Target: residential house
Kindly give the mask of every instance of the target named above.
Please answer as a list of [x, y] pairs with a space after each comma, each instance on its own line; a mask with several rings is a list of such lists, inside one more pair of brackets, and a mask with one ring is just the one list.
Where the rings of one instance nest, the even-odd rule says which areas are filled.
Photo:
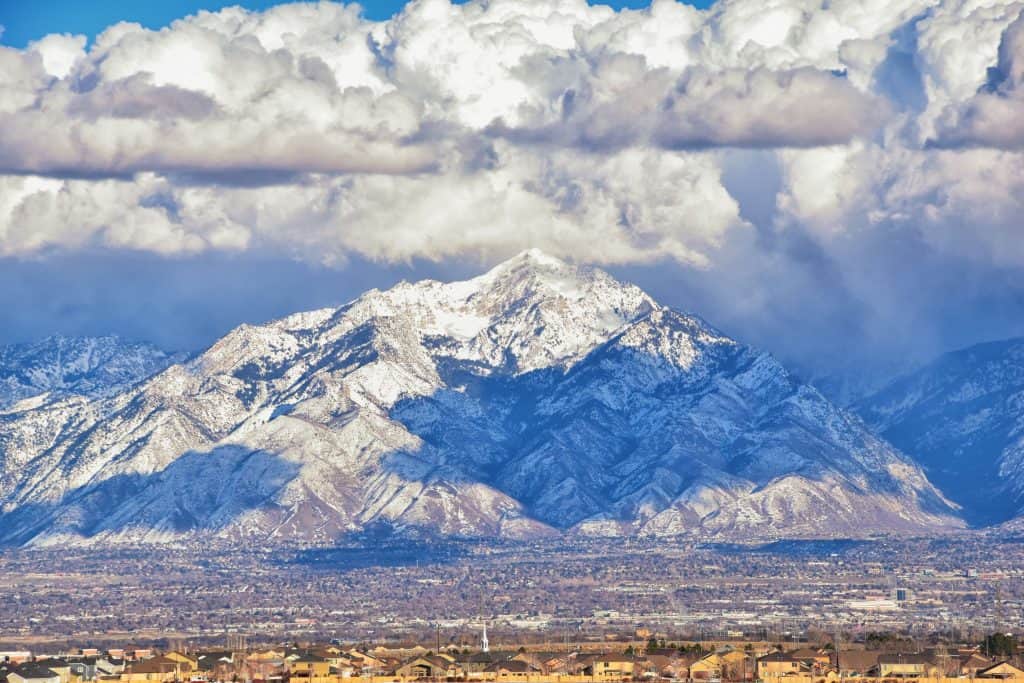
[[46, 666], [37, 662], [26, 662], [10, 670], [7, 675], [7, 679], [9, 683], [60, 683], [60, 676]]
[[810, 673], [810, 666], [806, 661], [799, 658], [793, 657], [791, 653], [778, 651], [759, 657], [756, 661], [756, 674], [758, 678], [767, 680]]
[[436, 678], [455, 677], [461, 675], [462, 671], [457, 664], [437, 655], [423, 655], [414, 657], [395, 669], [394, 675], [406, 678]]
[[290, 680], [296, 683], [332, 683], [331, 664], [323, 657], [309, 653], [292, 660], [289, 667], [290, 673]]
[[986, 679], [1006, 679], [1019, 680], [1024, 679], [1024, 671], [1006, 661], [1002, 661], [987, 668], [977, 671], [976, 677]]
[[630, 678], [641, 675], [645, 668], [645, 660], [632, 655], [602, 655], [594, 659], [584, 673], [600, 679], [617, 679]]
[[97, 680], [115, 678], [119, 678], [126, 665], [125, 660], [113, 657], [109, 656], [98, 658], [96, 661], [96, 676]]
[[652, 653], [649, 649], [646, 659], [657, 674], [665, 678], [690, 678], [690, 666], [700, 658], [694, 654], [685, 654], [673, 649], [664, 649], [666, 650]]
[[541, 673], [540, 669], [525, 661], [514, 659], [494, 663], [484, 670], [488, 680], [525, 680], [533, 675], [537, 675]]
[[166, 659], [188, 665], [192, 671], [198, 667], [198, 662], [196, 657], [175, 651], [169, 651], [164, 656]]
[[514, 654], [510, 659], [527, 663], [533, 667], [536, 671], [546, 675], [564, 671], [567, 660], [568, 654], [564, 653], [546, 652], [536, 652], [525, 651]]
[[752, 680], [754, 676], [756, 668], [756, 663], [753, 658], [741, 650], [729, 648], [728, 649], [717, 652], [720, 668], [720, 674], [722, 678], [732, 681], [748, 680]]
[[716, 653], [710, 653], [692, 662], [689, 667], [689, 677], [695, 680], [700, 680], [717, 681], [721, 680], [723, 671], [723, 661], [721, 656]]
[[458, 658], [458, 662], [461, 668], [468, 674], [482, 673], [495, 664], [505, 662], [510, 660], [518, 654], [514, 652], [495, 651], [493, 652], [477, 652], [467, 655], [462, 655]]
[[983, 656], [979, 653], [975, 652], [970, 652], [956, 657], [957, 667], [957, 673], [964, 676], [971, 677], [976, 676], [979, 672], [992, 666], [997, 662]]
[[354, 669], [358, 670], [364, 675], [383, 675], [390, 667], [387, 661], [373, 653], [352, 649], [346, 653]]
[[832, 655], [831, 651], [823, 649], [807, 648], [802, 648], [789, 652], [791, 657], [805, 663], [812, 674], [820, 675], [828, 671], [832, 668]]
[[878, 675], [882, 678], [921, 678], [930, 675], [936, 668], [932, 658], [924, 654], [900, 653], [889, 653], [878, 656]]
[[592, 670], [592, 665], [599, 655], [593, 654], [585, 654], [581, 652], [573, 652], [566, 659], [565, 667], [563, 673], [570, 675], [583, 675], [585, 670]]
[[97, 656], [76, 656], [68, 659], [72, 680], [81, 683], [90, 683], [96, 681], [97, 675]]
[[841, 678], [852, 677], [863, 677], [877, 673], [879, 652], [864, 650], [844, 650], [835, 655], [836, 660], [835, 667]]
[[37, 662], [58, 675], [61, 683], [70, 683], [72, 676], [72, 670], [69, 662], [63, 659], [54, 657], [54, 658], [48, 657], [44, 659], [38, 659]]
[[550, 675], [563, 675], [569, 672], [571, 664], [578, 653], [572, 653], [552, 653], [544, 658], [541, 664], [542, 671]]
[[248, 655], [242, 668], [242, 678], [249, 680], [266, 682], [282, 680], [286, 670], [283, 650], [277, 649], [269, 649], [255, 652]]
[[130, 663], [120, 675], [121, 683], [145, 683], [188, 680], [193, 669], [189, 663], [165, 656], [158, 656], [144, 660]]
[[200, 653], [196, 657], [196, 671], [202, 674], [208, 680], [225, 680], [231, 677], [235, 670], [233, 653], [229, 651], [213, 651]]
[[345, 653], [341, 648], [332, 644], [315, 647], [310, 651], [328, 660], [329, 660]]
[[323, 658], [335, 672], [344, 667], [350, 667], [350, 662], [345, 652], [340, 648], [332, 645], [311, 648], [310, 653]]

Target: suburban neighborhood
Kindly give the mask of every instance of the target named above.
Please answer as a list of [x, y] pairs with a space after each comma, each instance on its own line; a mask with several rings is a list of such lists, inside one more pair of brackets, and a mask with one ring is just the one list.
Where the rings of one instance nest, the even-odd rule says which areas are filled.
[[797, 683], [824, 683], [851, 679], [865, 683], [896, 683], [909, 680], [934, 683], [957, 680], [1024, 680], [1024, 670], [1013, 640], [996, 633], [997, 655], [984, 650], [993, 646], [990, 638], [984, 645], [953, 647], [938, 646], [908, 652], [906, 641], [895, 639], [881, 649], [835, 649], [831, 643], [788, 650], [762, 643], [711, 644], [707, 649], [698, 644], [668, 644], [653, 637], [647, 644], [607, 643], [603, 652], [574, 649], [560, 651], [521, 647], [507, 650], [443, 648], [435, 652], [422, 645], [404, 648], [386, 647], [347, 647], [335, 643], [247, 649], [157, 650], [150, 648], [81, 648], [71, 652], [38, 655], [28, 651], [1, 652], [0, 683], [341, 683], [348, 680], [369, 683], [401, 683], [412, 680], [547, 683], [590, 683], [596, 681], [649, 681]]

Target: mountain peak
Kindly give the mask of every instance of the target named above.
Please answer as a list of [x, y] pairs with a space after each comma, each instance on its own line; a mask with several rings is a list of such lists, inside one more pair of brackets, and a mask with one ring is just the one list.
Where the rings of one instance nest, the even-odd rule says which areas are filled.
[[521, 252], [511, 259], [513, 261], [529, 263], [538, 266], [548, 268], [564, 268], [570, 265], [560, 258], [553, 256], [538, 248], [530, 248]]
[[484, 274], [469, 281], [484, 286], [491, 286], [496, 282], [511, 280], [517, 280], [554, 275], [561, 279], [586, 279], [586, 270], [536, 248], [532, 248], [521, 252], [509, 259], [500, 263]]
[[519, 373], [550, 366], [571, 364], [596, 345], [608, 339], [617, 330], [657, 308], [657, 304], [638, 287], [617, 280], [600, 270], [568, 263], [537, 249], [529, 249], [496, 266], [486, 273], [467, 281], [425, 286], [423, 300], [432, 312], [432, 321], [420, 328], [441, 332], [446, 336], [460, 338], [460, 348], [452, 353], [461, 358], [487, 359], [487, 365]]

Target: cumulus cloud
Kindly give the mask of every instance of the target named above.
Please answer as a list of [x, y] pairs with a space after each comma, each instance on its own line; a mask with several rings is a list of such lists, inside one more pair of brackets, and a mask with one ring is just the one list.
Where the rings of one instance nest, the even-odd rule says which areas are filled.
[[[451, 144], [486, 127], [527, 127], [516, 137], [607, 146], [652, 144], [670, 148], [734, 146], [810, 146], [841, 143], [872, 130], [878, 122], [879, 103], [841, 78], [808, 66], [794, 69], [688, 67], [681, 74], [670, 67], [649, 65], [644, 54], [618, 51], [582, 39], [587, 30], [620, 22], [620, 14], [567, 1], [455, 6], [444, 0], [423, 0], [391, 22], [374, 25], [339, 5], [287, 6], [257, 16], [236, 9], [184, 19], [159, 32], [121, 23], [102, 34], [87, 54], [82, 36], [49, 36], [29, 46], [27, 53], [39, 58], [18, 62], [4, 79], [13, 86], [48, 73], [0, 113], [0, 171], [68, 177], [128, 176], [144, 172], [277, 178], [280, 173], [412, 174], [433, 171], [460, 161]], [[767, 40], [763, 16], [748, 41]], [[671, 51], [671, 41], [652, 54], [655, 65]], [[662, 2], [649, 13], [648, 24], [668, 11]], [[695, 9], [679, 17], [693, 31]]]
[[[795, 60], [749, 69], [703, 62], [693, 40], [713, 22], [727, 28], [729, 12], [712, 14], [664, 0], [641, 12], [620, 12], [574, 0], [452, 4], [444, 0], [418, 0], [388, 23], [369, 23], [351, 6], [330, 3], [286, 5], [257, 13], [235, 8], [187, 17], [158, 32], [122, 23], [102, 33], [87, 50], [83, 37], [49, 36], [21, 51], [5, 49], [3, 86], [9, 93], [0, 112], [0, 168], [10, 189], [0, 253], [19, 254], [46, 248], [99, 244], [165, 253], [268, 248], [337, 264], [353, 253], [386, 260], [473, 254], [492, 258], [532, 244], [606, 263], [668, 258], [703, 265], [728, 231], [743, 228], [735, 203], [721, 184], [715, 158], [681, 151], [729, 146], [807, 146], [842, 143], [876, 129], [885, 106], [841, 77]], [[725, 31], [750, 51], [766, 30], [744, 36]], [[642, 186], [628, 179], [637, 173], [650, 178]]]
[[[3, 79], [13, 87], [31, 81], [36, 91], [12, 101], [0, 114], [0, 171], [65, 177], [126, 176], [142, 172], [218, 174], [253, 173], [411, 173], [427, 171], [438, 163], [438, 152], [432, 144], [407, 140], [418, 129], [423, 106], [395, 90], [375, 94], [367, 85], [340, 86], [325, 61], [313, 55], [266, 49], [252, 34], [226, 34], [203, 26], [201, 21], [182, 21], [158, 33], [120, 24], [101, 35], [88, 55], [74, 55], [73, 47], [81, 48], [82, 41], [54, 35], [31, 45], [26, 53], [38, 59], [11, 60], [14, 67]], [[42, 79], [40, 68], [52, 77]]]
[[[390, 22], [367, 22], [354, 7], [331, 3], [283, 5], [261, 13], [234, 8], [183, 18], [158, 32], [123, 22], [107, 29], [87, 48], [82, 36], [50, 35], [21, 51], [4, 49], [0, 122], [0, 170], [21, 201], [5, 211], [3, 254], [27, 253], [39, 248], [100, 243], [170, 253], [273, 245], [339, 262], [351, 251], [384, 260], [474, 254], [497, 255], [532, 242], [607, 263], [669, 258], [704, 265], [724, 234], [742, 225], [713, 157], [679, 152], [730, 147], [809, 147], [840, 144], [877, 132], [887, 110], [886, 103], [843, 76], [835, 49], [792, 42], [807, 14], [781, 5], [753, 15], [745, 3], [724, 3], [710, 13], [665, 0], [644, 11], [615, 11], [578, 0], [512, 0], [454, 5], [445, 0], [416, 0]], [[632, 172], [649, 174], [644, 193], [616, 175]], [[673, 183], [694, 188], [684, 203], [662, 190]], [[249, 187], [261, 187], [259, 209], [239, 199]], [[92, 188], [112, 205], [100, 208], [89, 200]], [[302, 197], [313, 206], [295, 209], [288, 197]], [[218, 215], [216, 230], [200, 216]], [[77, 216], [62, 226], [60, 216]]]
[[628, 150], [594, 159], [563, 151], [542, 156], [501, 145], [498, 166], [490, 171], [437, 177], [404, 178], [377, 176], [357, 179], [347, 187], [330, 226], [338, 241], [350, 250], [378, 260], [425, 258], [439, 260], [452, 253], [477, 256], [490, 261], [533, 245], [569, 258], [585, 255], [590, 260], [602, 263], [646, 261], [656, 254], [697, 266], [706, 263], [706, 254], [732, 230], [743, 230], [737, 205], [722, 187], [715, 161], [707, 156], [685, 157], [646, 150]]
[[[768, 317], [797, 325], [789, 311], [809, 310], [836, 329], [846, 311], [858, 319], [844, 333], [883, 340], [906, 322], [906, 339], [926, 328], [945, 339], [941, 305], [959, 297], [966, 312], [974, 301], [947, 279], [952, 272], [984, 289], [985, 273], [1011, 283], [1024, 267], [1019, 221], [1024, 186], [1023, 3], [1015, 0], [721, 0], [705, 11], [671, 0], [657, 0], [647, 9], [617, 11], [581, 0], [414, 0], [389, 22], [368, 21], [356, 6], [330, 2], [285, 4], [259, 13], [233, 8], [187, 16], [156, 32], [121, 22], [87, 42], [83, 36], [49, 35], [20, 50], [0, 46], [0, 258], [25, 259], [61, 252], [132, 251], [189, 259], [228, 255], [282, 258], [341, 269], [352, 263], [491, 262], [533, 245], [567, 257], [610, 265], [670, 264], [726, 322]], [[764, 320], [752, 328], [754, 342], [785, 336]], [[801, 342], [829, 336], [817, 329]]]
[[942, 147], [956, 147], [969, 146], [1019, 150], [1024, 147], [1024, 10], [1018, 18], [1006, 28], [1001, 37], [996, 65], [988, 69], [986, 81], [976, 94], [964, 101], [951, 104], [938, 120], [934, 145]]
[[578, 146], [598, 151], [640, 145], [672, 149], [813, 147], [846, 143], [854, 138], [871, 134], [882, 124], [888, 108], [884, 100], [857, 89], [842, 76], [808, 67], [776, 71], [764, 68], [712, 70], [702, 66], [687, 67], [679, 76], [667, 68], [649, 69], [643, 56], [617, 54], [601, 58], [593, 67], [589, 79], [559, 93], [560, 106], [539, 108], [525, 123], [514, 127], [499, 121], [490, 127], [490, 133], [521, 142]]

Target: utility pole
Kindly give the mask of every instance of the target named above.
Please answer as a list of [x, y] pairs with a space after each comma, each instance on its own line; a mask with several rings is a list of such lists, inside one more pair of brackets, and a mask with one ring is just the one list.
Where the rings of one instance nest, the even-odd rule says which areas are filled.
[[833, 643], [835, 654], [835, 663], [837, 672], [842, 680], [842, 671], [840, 659], [840, 633], [838, 627], [834, 634]]
[[996, 613], [997, 623], [995, 631], [1002, 633], [1005, 631], [1005, 626], [1001, 585], [997, 583], [996, 590]]

